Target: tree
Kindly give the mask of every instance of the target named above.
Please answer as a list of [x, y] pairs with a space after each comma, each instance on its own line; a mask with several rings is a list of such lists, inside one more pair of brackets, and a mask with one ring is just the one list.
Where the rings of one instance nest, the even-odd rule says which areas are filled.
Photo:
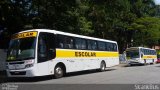
[[159, 35], [160, 37], [160, 25], [159, 27], [160, 23], [160, 19], [155, 17], [144, 17], [136, 19], [134, 23], [131, 25], [130, 29], [136, 30], [136, 32], [134, 38], [134, 45], [137, 46], [141, 45], [142, 46], [146, 45], [150, 47], [152, 47], [152, 45], [154, 45], [158, 44], [158, 40], [160, 39]]
[[[28, 29], [37, 28], [42, 28], [55, 29], [61, 31], [79, 34], [85, 35], [117, 41], [119, 45], [120, 53], [124, 51], [128, 47], [141, 45], [145, 45], [150, 46], [153, 44], [157, 44], [159, 39], [159, 25], [158, 25], [160, 14], [159, 15], [160, 9], [159, 5], [155, 5], [154, 0], [72, 0], [68, 1], [64, 0], [2, 0], [0, 3], [0, 27], [6, 28], [7, 35], [9, 35], [19, 31]], [[149, 42], [146, 41], [153, 41]]]

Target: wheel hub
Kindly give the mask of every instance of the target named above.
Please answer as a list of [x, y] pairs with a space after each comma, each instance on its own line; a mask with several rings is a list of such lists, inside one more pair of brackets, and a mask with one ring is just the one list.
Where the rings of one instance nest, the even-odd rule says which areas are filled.
[[56, 67], [56, 72], [57, 74], [61, 74], [62, 73], [62, 69], [58, 67], [57, 69]]

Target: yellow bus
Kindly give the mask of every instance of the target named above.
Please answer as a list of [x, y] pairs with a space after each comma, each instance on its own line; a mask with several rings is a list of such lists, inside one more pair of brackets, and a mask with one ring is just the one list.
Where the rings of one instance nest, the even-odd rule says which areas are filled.
[[130, 47], [132, 48], [127, 48], [126, 51], [126, 56], [128, 63], [128, 64], [132, 65], [133, 64], [152, 64], [156, 62], [157, 58], [156, 50], [154, 49], [147, 48], [143, 47]]
[[13, 35], [11, 40], [9, 46], [7, 57], [7, 73], [8, 77], [33, 77], [37, 76], [54, 75], [56, 79], [57, 78], [63, 77], [65, 73], [78, 71], [94, 69], [98, 69], [102, 71], [105, 71], [106, 67], [111, 67], [119, 64], [119, 58], [118, 47], [117, 42], [109, 40], [102, 39], [96, 38], [80, 35], [63, 32], [55, 30], [41, 29], [34, 29], [32, 30], [23, 31]]

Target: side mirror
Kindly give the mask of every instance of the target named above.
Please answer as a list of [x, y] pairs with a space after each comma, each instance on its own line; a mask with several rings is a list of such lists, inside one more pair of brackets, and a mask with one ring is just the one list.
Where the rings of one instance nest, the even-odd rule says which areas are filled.
[[55, 49], [49, 49], [49, 53], [54, 53], [55, 51]]
[[141, 58], [144, 56], [144, 55], [145, 54], [141, 53]]

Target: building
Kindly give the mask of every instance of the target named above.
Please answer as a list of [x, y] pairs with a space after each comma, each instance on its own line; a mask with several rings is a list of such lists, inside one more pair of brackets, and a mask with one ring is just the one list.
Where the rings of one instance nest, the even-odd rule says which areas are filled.
[[152, 49], [160, 50], [160, 45], [154, 45], [156, 46], [152, 46]]

